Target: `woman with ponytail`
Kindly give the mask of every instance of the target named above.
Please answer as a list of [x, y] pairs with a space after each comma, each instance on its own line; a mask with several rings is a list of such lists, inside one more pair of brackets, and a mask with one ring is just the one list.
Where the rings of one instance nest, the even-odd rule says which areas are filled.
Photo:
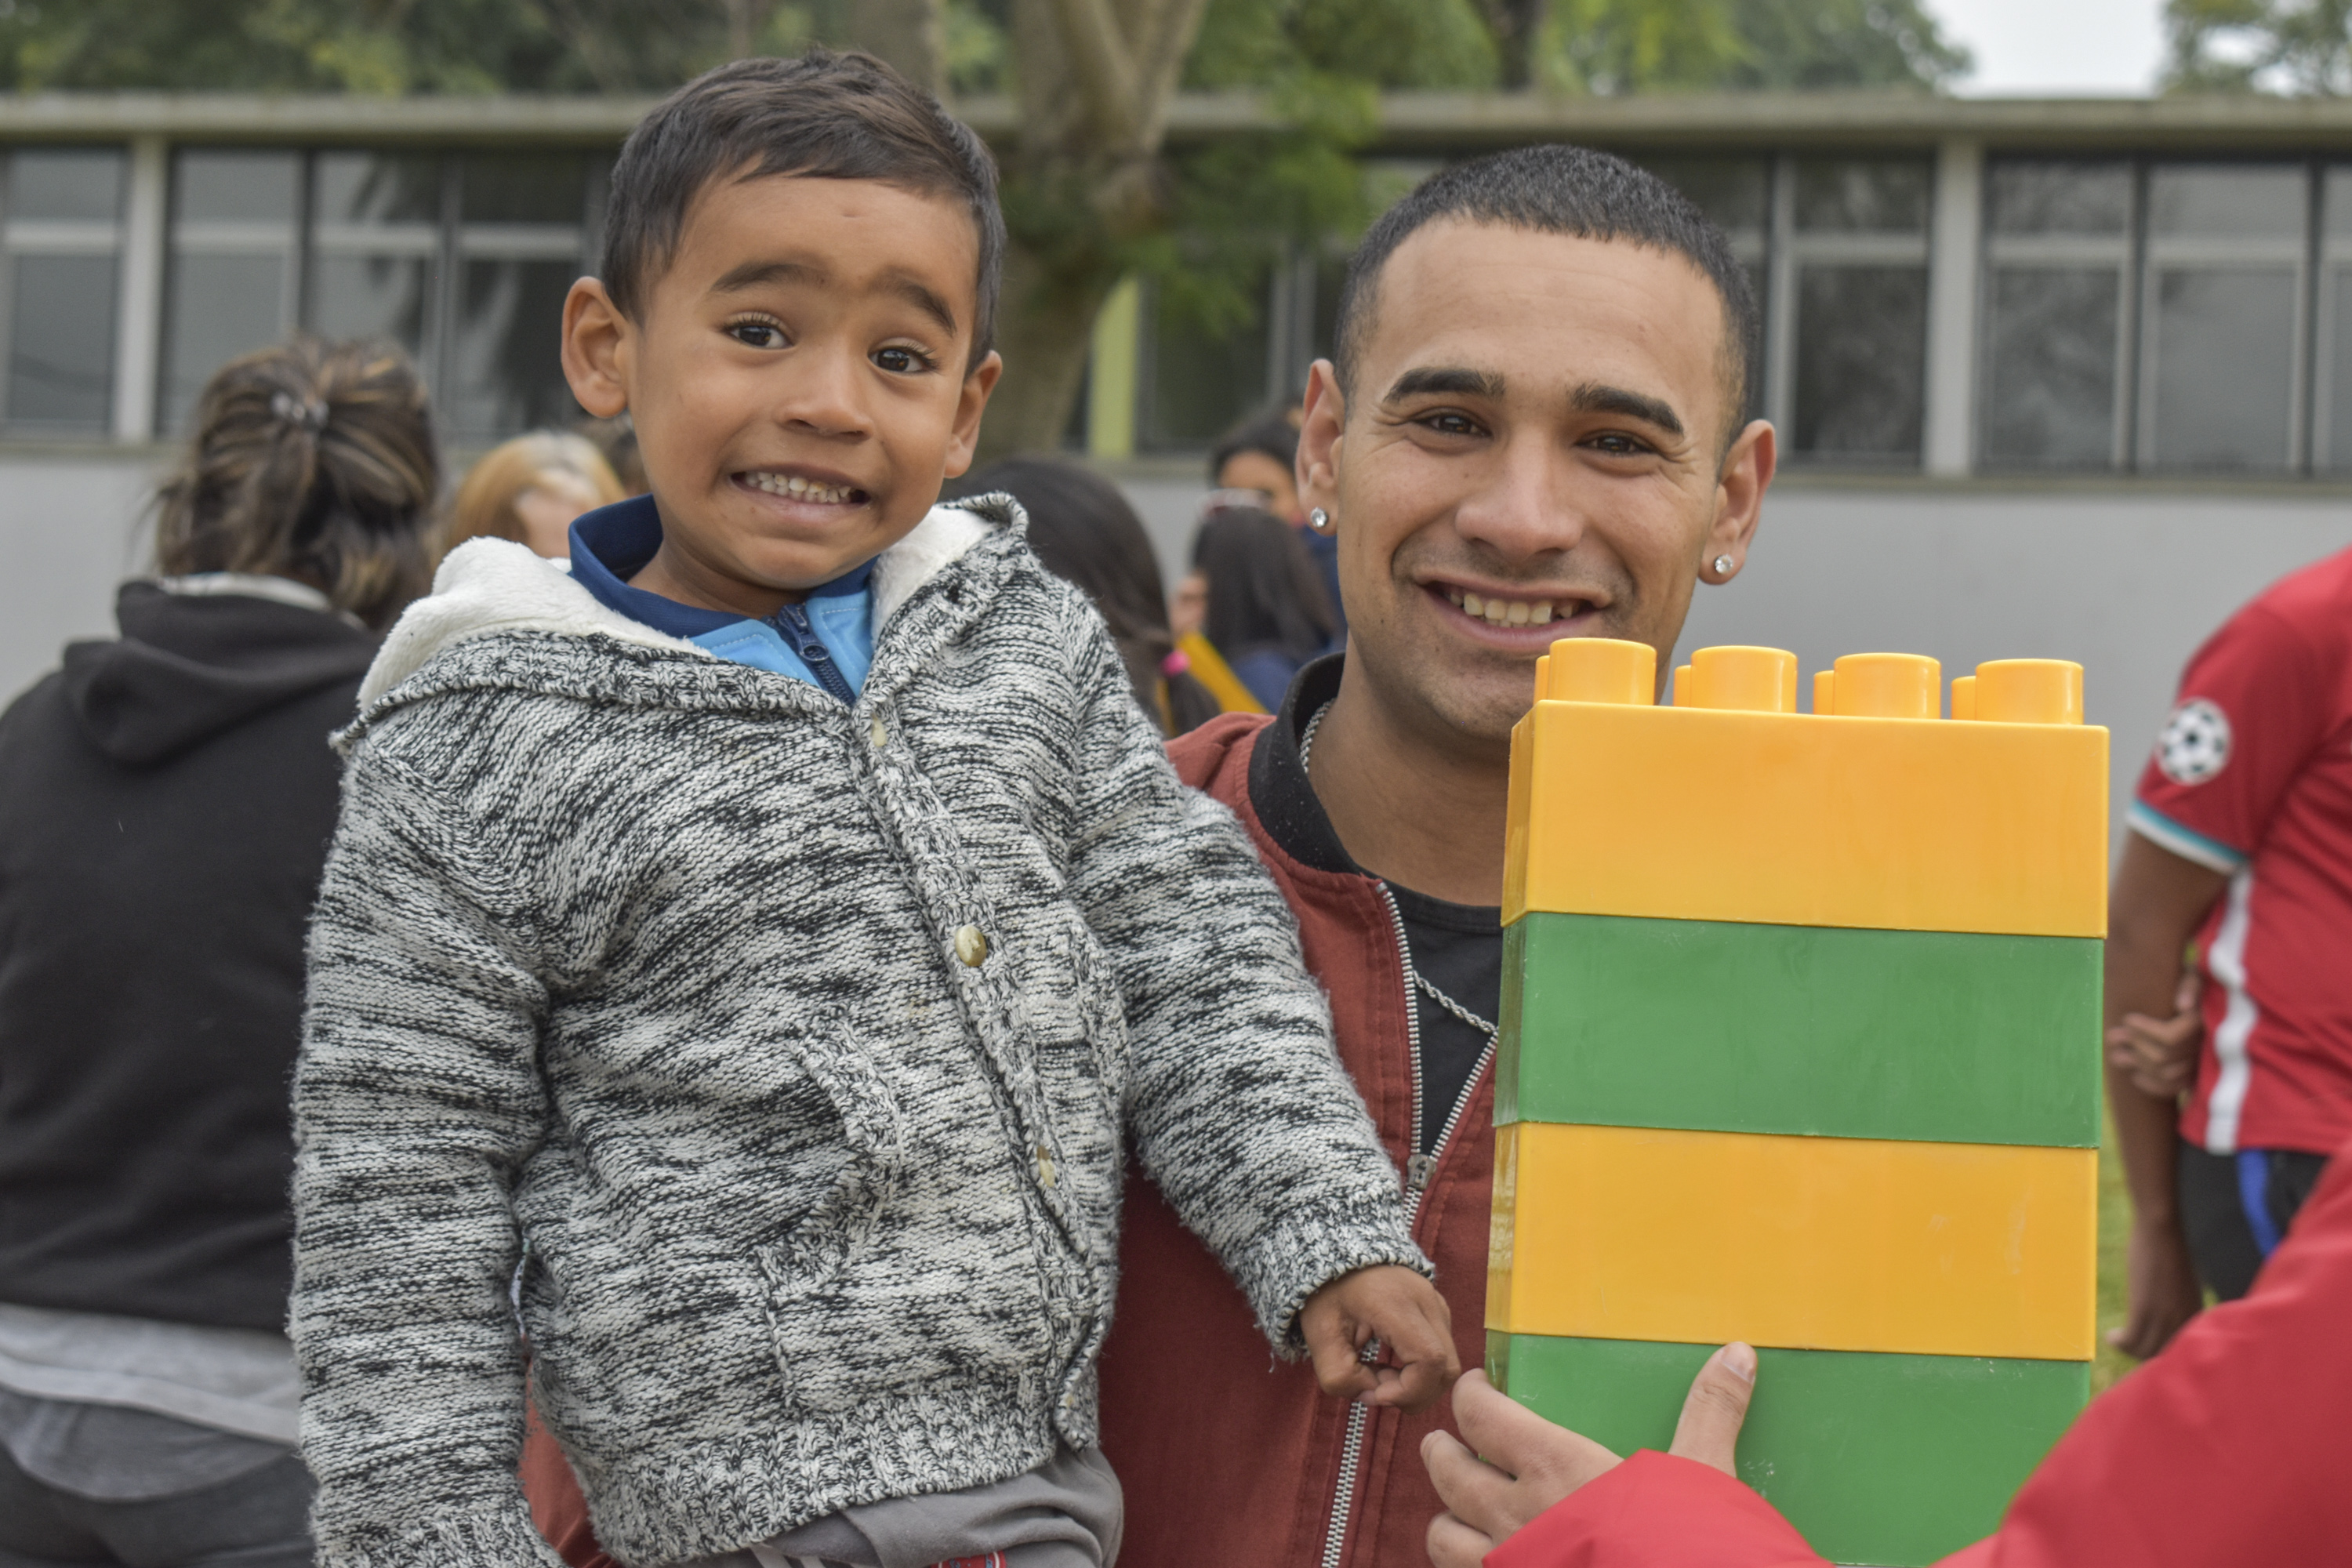
[[157, 575], [122, 585], [117, 639], [68, 645], [61, 666], [0, 713], [0, 1563], [306, 1568], [310, 1478], [294, 1451], [296, 1370], [286, 1337], [293, 1153], [287, 1089], [299, 1042], [305, 925], [336, 816], [340, 772], [326, 738], [349, 721], [379, 632], [429, 583], [439, 468], [423, 384], [397, 349], [302, 341], [232, 362], [206, 387], [187, 458], [157, 496]]

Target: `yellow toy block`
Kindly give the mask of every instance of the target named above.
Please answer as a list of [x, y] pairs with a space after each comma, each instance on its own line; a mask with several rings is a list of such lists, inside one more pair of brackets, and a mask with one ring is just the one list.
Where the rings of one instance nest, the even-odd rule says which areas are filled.
[[1499, 1128], [1486, 1326], [1504, 1333], [1711, 1343], [1738, 1339], [1766, 1347], [2085, 1361], [2093, 1354], [2097, 1153], [2088, 1149], [1828, 1138], [1518, 1122]]
[[1645, 646], [1589, 638], [1555, 642], [1537, 703], [1515, 729], [1503, 919], [1508, 923], [1528, 910], [1768, 923], [2103, 938], [2105, 926], [2107, 731], [2081, 724], [2080, 668], [2049, 661], [2006, 661], [1979, 667], [1972, 722], [1943, 721], [1936, 661], [1900, 655], [1849, 656], [1815, 694], [1831, 698], [1833, 713], [1793, 713], [1793, 659], [1787, 684], [1723, 682], [1725, 705], [1710, 702], [1709, 655], [1733, 654], [1732, 666], [1774, 650], [1699, 650], [1691, 707], [1654, 706], [1654, 653]]

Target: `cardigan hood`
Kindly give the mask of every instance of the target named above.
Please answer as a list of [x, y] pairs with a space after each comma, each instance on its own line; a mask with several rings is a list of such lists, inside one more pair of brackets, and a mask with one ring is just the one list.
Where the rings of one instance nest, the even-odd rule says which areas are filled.
[[[604, 636], [622, 644], [716, 660], [709, 650], [630, 618], [604, 605], [566, 572], [517, 542], [485, 537], [467, 542], [449, 553], [437, 571], [432, 594], [409, 606], [386, 639], [361, 687], [362, 709], [373, 710], [381, 700], [446, 649], [470, 639], [509, 631], [564, 637]], [[996, 530], [1025, 534], [1025, 519], [1011, 498], [998, 493], [932, 509], [916, 528], [877, 558], [872, 587], [877, 631], [915, 593]]]

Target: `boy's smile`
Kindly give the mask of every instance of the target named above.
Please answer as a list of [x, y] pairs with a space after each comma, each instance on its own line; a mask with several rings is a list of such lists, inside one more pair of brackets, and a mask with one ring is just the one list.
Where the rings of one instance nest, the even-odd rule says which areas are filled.
[[637, 321], [621, 314], [594, 279], [577, 282], [565, 308], [565, 373], [584, 408], [600, 416], [630, 411], [665, 531], [661, 549], [632, 584], [686, 604], [761, 618], [862, 564], [910, 531], [934, 503], [942, 480], [968, 468], [982, 409], [1002, 366], [992, 353], [968, 368], [974, 328], [978, 240], [970, 215], [955, 200], [870, 181], [776, 175], [713, 181], [690, 205], [674, 254], [648, 289]]

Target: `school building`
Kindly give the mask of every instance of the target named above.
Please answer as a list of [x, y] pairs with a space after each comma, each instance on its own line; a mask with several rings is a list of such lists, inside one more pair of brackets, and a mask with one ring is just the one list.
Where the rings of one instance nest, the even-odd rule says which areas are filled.
[[[1701, 588], [1684, 647], [1736, 640], [1793, 647], [1810, 669], [1845, 651], [1932, 653], [1955, 669], [2004, 655], [2074, 658], [2087, 666], [2090, 717], [2114, 726], [2119, 795], [2161, 719], [2181, 660], [2232, 607], [2279, 574], [2352, 542], [2352, 102], [2263, 99], [1971, 100], [1874, 93], [1599, 99], [1411, 94], [1384, 99], [1366, 174], [1392, 191], [1446, 160], [1538, 140], [1573, 140], [1624, 153], [1676, 182], [1729, 231], [1765, 306], [1759, 412], [1780, 427], [1784, 461], [1749, 569], [1727, 589]], [[401, 100], [79, 93], [0, 99], [0, 695], [50, 667], [62, 639], [108, 631], [112, 583], [140, 566], [142, 506], [215, 365], [294, 330], [392, 336], [417, 354], [457, 458], [517, 431], [576, 416], [554, 358], [559, 301], [593, 255], [606, 170], [643, 101], [509, 98]], [[1295, 395], [1328, 338], [1342, 257], [1334, 249], [1271, 268], [1258, 321], [1217, 339], [1171, 315], [1148, 286], [1123, 288], [1101, 315], [1074, 443], [1129, 487], [1172, 569], [1184, 552], [1207, 444], [1235, 417]], [[1267, 110], [1249, 96], [1185, 95], [1171, 114], [1177, 142], [1265, 128]], [[961, 106], [983, 135], [1010, 135], [1015, 106], [988, 100]]]

